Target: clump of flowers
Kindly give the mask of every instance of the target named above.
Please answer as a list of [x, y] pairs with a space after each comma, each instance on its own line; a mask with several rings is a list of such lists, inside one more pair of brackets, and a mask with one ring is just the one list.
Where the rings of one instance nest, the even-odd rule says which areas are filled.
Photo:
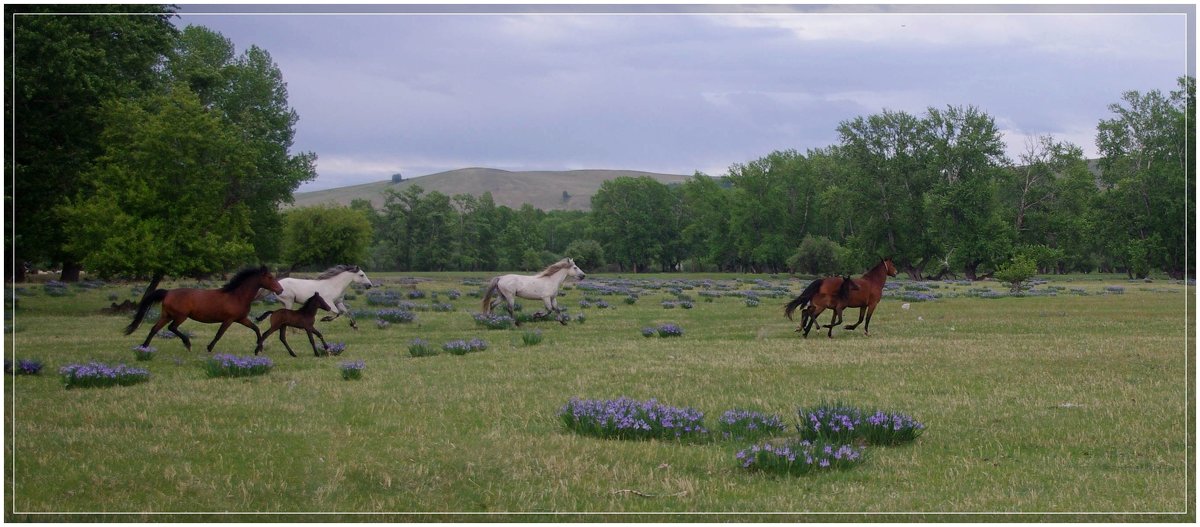
[[628, 305], [634, 305], [638, 301], [638, 297], [634, 295], [629, 295], [624, 298], [624, 302]]
[[755, 297], [748, 297], [744, 300], [746, 307], [759, 307], [760, 303], [759, 299]]
[[691, 309], [695, 306], [691, 300], [681, 300], [679, 303], [679, 307], [683, 308], [684, 309]]
[[474, 338], [469, 341], [461, 340], [453, 340], [443, 345], [442, 349], [447, 352], [454, 355], [464, 355], [473, 352], [485, 351], [488, 346], [487, 342], [477, 338]]
[[136, 360], [143, 361], [148, 361], [152, 359], [157, 351], [156, 347], [150, 346], [143, 346], [139, 345], [132, 348]]
[[575, 316], [575, 321], [577, 324], [581, 324], [585, 322], [586, 322], [586, 316], [582, 313], [580, 313]]
[[416, 318], [416, 314], [410, 310], [400, 309], [383, 309], [376, 312], [377, 319], [393, 323], [406, 323], [413, 322]]
[[510, 316], [493, 313], [489, 314], [475, 313], [473, 317], [477, 325], [481, 325], [489, 329], [507, 329], [513, 327], [515, 323], [514, 319]]
[[656, 329], [652, 327], [643, 327], [641, 330], [642, 335], [647, 338], [652, 337], [656, 334]]
[[268, 357], [250, 356], [243, 357], [230, 354], [217, 354], [205, 361], [205, 369], [209, 377], [240, 377], [260, 375], [268, 373], [273, 367], [273, 363]]
[[670, 337], [679, 337], [683, 335], [683, 329], [679, 326], [673, 323], [667, 323], [658, 327], [657, 330], [658, 335], [663, 338]]
[[327, 343], [322, 351], [321, 355], [326, 356], [339, 356], [345, 351], [346, 347], [346, 343], [336, 342]]
[[537, 330], [533, 331], [526, 331], [521, 334], [522, 342], [527, 346], [531, 346], [539, 344], [543, 341], [543, 336], [541, 330]]
[[800, 422], [797, 427], [802, 439], [813, 440], [820, 438], [837, 443], [847, 443], [861, 435], [859, 428], [863, 420], [861, 410], [854, 407], [835, 405], [823, 405], [810, 409], [801, 408], [798, 413]]
[[755, 411], [733, 409], [725, 412], [718, 421], [717, 429], [725, 439], [746, 440], [753, 440], [761, 437], [782, 434], [789, 429], [780, 416], [772, 414], [765, 414]]
[[583, 400], [573, 397], [560, 410], [559, 415], [567, 428], [581, 434], [618, 439], [666, 439], [693, 440], [707, 437], [708, 431], [703, 422], [703, 412], [690, 408], [681, 408], [664, 405], [653, 399], [642, 401], [622, 397], [614, 400]]
[[421, 299], [425, 298], [425, 294], [422, 290], [415, 289], [408, 292], [406, 296], [410, 299]]
[[1124, 294], [1124, 286], [1119, 286], [1113, 285], [1115, 286], [1106, 286], [1105, 291], [1110, 294]]
[[597, 300], [594, 304], [596, 308], [601, 309], [606, 309], [610, 307], [610, 305], [606, 301], [601, 299], [602, 300]]
[[856, 466], [864, 461], [865, 448], [842, 444], [831, 443], [824, 441], [795, 440], [778, 444], [767, 443], [760, 445], [754, 445], [737, 453], [736, 458], [743, 469], [759, 470], [794, 475], [800, 475], [820, 470], [833, 470], [850, 468]]
[[390, 326], [390, 322], [381, 319], [377, 319], [376, 322], [376, 327], [379, 329], [385, 329]]
[[410, 342], [408, 350], [411, 356], [418, 357], [432, 356], [438, 354], [438, 350], [423, 339], [417, 338]]
[[34, 359], [18, 359], [15, 364], [10, 360], [5, 360], [5, 373], [12, 375], [39, 375], [43, 367], [43, 363]]
[[354, 380], [361, 379], [363, 370], [365, 367], [365, 362], [361, 360], [356, 361], [340, 362], [339, 367], [344, 380]]
[[878, 410], [872, 415], [867, 417], [862, 426], [862, 435], [870, 444], [887, 445], [894, 445], [912, 441], [921, 435], [925, 428], [923, 424], [910, 416], [900, 413], [890, 413]]
[[148, 370], [119, 364], [114, 366], [96, 362], [92, 362], [85, 364], [73, 364], [62, 367], [59, 371], [66, 388], [104, 387], [117, 385], [126, 386], [147, 381], [150, 375]]
[[664, 309], [673, 309], [675, 308], [677, 304], [671, 301], [667, 301], [663, 300], [661, 304]]

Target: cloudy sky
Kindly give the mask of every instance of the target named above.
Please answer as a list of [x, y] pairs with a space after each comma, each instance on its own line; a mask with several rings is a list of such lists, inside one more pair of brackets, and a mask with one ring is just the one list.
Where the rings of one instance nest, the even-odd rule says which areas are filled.
[[751, 161], [775, 150], [822, 148], [836, 143], [839, 122], [892, 109], [920, 115], [929, 106], [975, 105], [996, 119], [1014, 160], [1024, 151], [1027, 138], [1047, 134], [1073, 142], [1095, 156], [1095, 128], [1127, 90], [1171, 92], [1179, 75], [1190, 74], [1187, 51], [1195, 46], [1182, 6], [1154, 11], [1149, 7], [1077, 6], [1033, 12], [1027, 7], [940, 6], [808, 7], [751, 12], [744, 7], [651, 9], [647, 6], [534, 8], [532, 14], [494, 5], [489, 13], [444, 6], [424, 9], [384, 6], [357, 7], [371, 12], [347, 13], [344, 6], [181, 6], [177, 25], [204, 25], [232, 39], [239, 53], [251, 44], [266, 49], [283, 72], [291, 104], [300, 115], [294, 149], [318, 153], [318, 178], [300, 188], [305, 191], [383, 180], [400, 171], [406, 178], [472, 166], [514, 170], [627, 169], [684, 174], [724, 175], [731, 164]]

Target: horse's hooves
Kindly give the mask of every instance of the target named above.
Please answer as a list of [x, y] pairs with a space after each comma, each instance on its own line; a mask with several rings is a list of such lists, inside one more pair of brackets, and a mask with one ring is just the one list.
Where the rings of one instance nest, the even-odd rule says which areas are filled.
[[332, 316], [326, 316], [322, 318], [319, 320], [327, 322], [334, 320], [334, 317]]

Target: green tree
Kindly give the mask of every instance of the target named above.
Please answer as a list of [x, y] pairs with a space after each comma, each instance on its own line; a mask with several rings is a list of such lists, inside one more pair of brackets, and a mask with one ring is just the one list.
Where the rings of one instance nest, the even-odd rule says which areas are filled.
[[1040, 244], [1057, 251], [1062, 257], [1055, 262], [1045, 262], [1053, 272], [1090, 271], [1091, 257], [1096, 245], [1094, 206], [1099, 191], [1081, 148], [1070, 143], [1057, 141], [1052, 136], [1043, 136], [1029, 142], [1017, 165], [1003, 177], [1001, 194], [1008, 221], [1012, 223], [1018, 244], [1031, 245]]
[[100, 138], [103, 128], [101, 105], [107, 101], [133, 99], [162, 88], [161, 64], [170, 53], [177, 34], [170, 21], [175, 8], [155, 5], [6, 5], [5, 44], [7, 51], [5, 113], [13, 148], [6, 153], [6, 200], [16, 211], [5, 236], [12, 258], [5, 263], [18, 262], [5, 273], [18, 280], [23, 279], [23, 263], [62, 263], [64, 281], [77, 280], [83, 254], [65, 249], [64, 241], [75, 236], [66, 230], [60, 207], [82, 190], [91, 189], [82, 176], [104, 151]]
[[577, 265], [586, 272], [590, 272], [601, 269], [606, 263], [602, 246], [598, 241], [589, 239], [572, 241], [566, 248], [564, 252], [564, 256], [573, 258]]
[[1013, 292], [1020, 292], [1024, 281], [1032, 277], [1037, 272], [1036, 264], [1033, 259], [1022, 254], [1018, 254], [1008, 262], [1004, 264], [996, 271], [994, 275], [996, 279], [1002, 282], [1010, 284], [1010, 287]]
[[323, 268], [342, 263], [359, 264], [365, 259], [372, 235], [370, 219], [361, 211], [348, 207], [320, 205], [289, 210], [284, 213], [284, 233], [283, 254], [284, 260], [293, 270], [301, 267], [314, 266]]
[[1195, 142], [1188, 137], [1194, 128], [1187, 125], [1193, 117], [1195, 93], [1194, 78], [1179, 78], [1179, 90], [1167, 96], [1156, 90], [1143, 94], [1133, 90], [1124, 94], [1123, 102], [1110, 105], [1114, 118], [1101, 121], [1098, 126], [1097, 143], [1102, 155], [1100, 165], [1106, 190], [1103, 202], [1107, 213], [1105, 219], [1110, 223], [1108, 252], [1118, 259], [1131, 276], [1145, 276], [1146, 267], [1160, 268], [1178, 279], [1186, 273], [1194, 273], [1194, 263], [1187, 264], [1186, 239], [1194, 222], [1185, 213], [1194, 210], [1194, 163], [1189, 163], [1187, 148]]
[[680, 240], [687, 254], [697, 259], [702, 263], [713, 265], [722, 270], [732, 269], [737, 259], [737, 251], [730, 233], [729, 209], [732, 192], [720, 185], [714, 178], [697, 172], [693, 177], [681, 185], [681, 211]]
[[664, 242], [674, 234], [671, 229], [677, 224], [670, 217], [674, 210], [673, 197], [667, 186], [647, 176], [636, 177], [622, 177], [605, 181], [592, 199], [594, 232], [598, 240], [604, 245], [606, 256], [624, 269], [627, 267], [635, 272], [643, 270], [660, 258], [664, 250]]
[[831, 275], [843, 271], [843, 265], [840, 254], [841, 250], [837, 243], [825, 237], [808, 235], [804, 237], [799, 247], [788, 260], [788, 264], [794, 272], [798, 272], [820, 276]]
[[230, 199], [232, 187], [254, 173], [257, 152], [243, 141], [241, 136], [206, 109], [186, 87], [177, 86], [166, 94], [138, 100], [110, 100], [101, 107], [101, 121], [107, 124], [100, 138], [105, 150], [83, 180], [85, 188], [69, 203], [56, 211], [66, 219], [67, 251], [84, 255], [83, 264], [104, 276], [153, 276], [152, 289], [163, 276], [197, 276], [221, 271], [255, 260], [251, 243], [250, 208], [246, 203]]
[[186, 83], [199, 95], [202, 102], [239, 131], [245, 143], [257, 153], [254, 171], [230, 187], [231, 199], [248, 204], [251, 212], [252, 241], [260, 260], [273, 260], [279, 256], [282, 224], [278, 208], [281, 203], [291, 203], [293, 193], [301, 184], [316, 177], [315, 165], [316, 155], [310, 152], [291, 154], [298, 115], [288, 104], [286, 84], [268, 52], [253, 45], [239, 55], [235, 55], [233, 43], [218, 33], [200, 26], [188, 26], [181, 32], [177, 53], [167, 67], [173, 78]]

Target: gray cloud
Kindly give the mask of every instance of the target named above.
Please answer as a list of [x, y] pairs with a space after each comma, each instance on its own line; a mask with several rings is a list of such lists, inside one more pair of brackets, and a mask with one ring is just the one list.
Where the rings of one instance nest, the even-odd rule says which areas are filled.
[[1185, 15], [1132, 13], [919, 13], [617, 14], [359, 14], [198, 14], [183, 8], [180, 23], [204, 25], [229, 37], [241, 49], [253, 44], [270, 51], [288, 83], [290, 102], [300, 115], [295, 148], [317, 152], [320, 177], [303, 191], [380, 180], [397, 171], [413, 176], [468, 166], [526, 169], [621, 168], [684, 173], [700, 170], [714, 175], [780, 148], [820, 148], [836, 143], [839, 122], [888, 109], [921, 113], [927, 106], [974, 105], [991, 114], [1005, 130], [1012, 158], [1023, 151], [1025, 137], [1048, 133], [1073, 141], [1094, 154], [1094, 128], [1125, 90], [1173, 90], [1176, 77], [1187, 73], [1187, 31]]

